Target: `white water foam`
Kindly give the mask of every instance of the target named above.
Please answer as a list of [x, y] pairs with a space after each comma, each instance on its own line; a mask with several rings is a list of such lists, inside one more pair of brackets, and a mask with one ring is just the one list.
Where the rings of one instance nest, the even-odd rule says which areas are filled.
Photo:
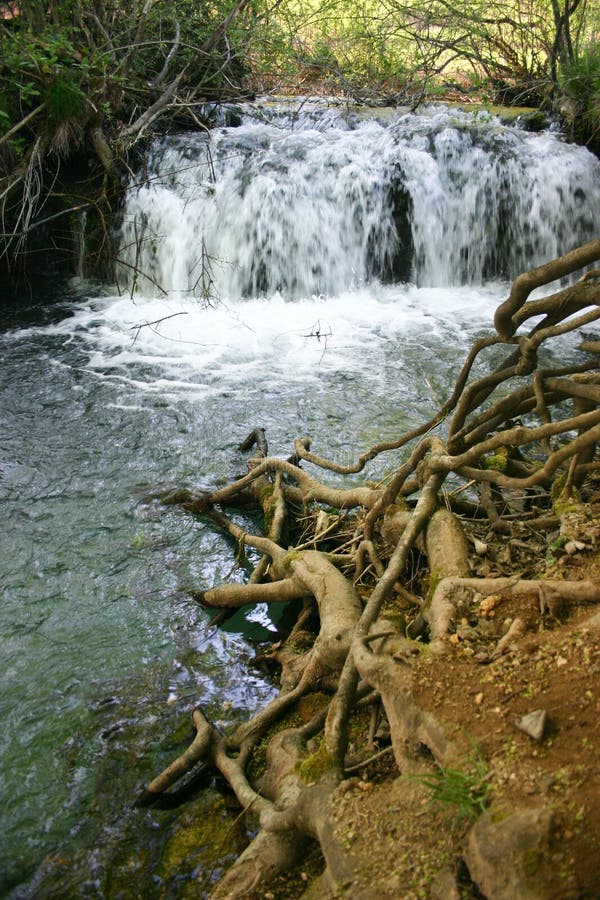
[[382, 361], [391, 354], [399, 371], [404, 351], [415, 346], [436, 354], [436, 347], [452, 345], [457, 353], [468, 346], [476, 332], [489, 329], [494, 310], [505, 294], [506, 287], [499, 284], [482, 289], [419, 288], [412, 286], [372, 286], [327, 298], [319, 297], [290, 302], [281, 296], [206, 307], [190, 297], [166, 301], [156, 298], [104, 297], [76, 308], [73, 315], [49, 330], [77, 339], [88, 352], [88, 366], [101, 377], [133, 382], [144, 392], [201, 397], [249, 383], [276, 390], [283, 383], [310, 384], [332, 371], [355, 371], [374, 383], [381, 379]]
[[433, 110], [421, 115], [400, 115], [360, 120], [318, 107], [278, 115], [271, 108], [265, 122], [256, 122], [256, 107], [238, 127], [219, 128], [209, 133], [161, 139], [152, 147], [143, 176], [130, 185], [121, 234], [122, 280], [145, 294], [213, 295], [227, 301], [281, 293], [288, 300], [319, 294], [334, 296], [378, 280], [433, 286], [481, 284], [491, 279], [509, 278], [590, 238], [600, 227], [600, 163], [584, 148], [563, 143], [556, 134], [535, 134], [456, 111]]

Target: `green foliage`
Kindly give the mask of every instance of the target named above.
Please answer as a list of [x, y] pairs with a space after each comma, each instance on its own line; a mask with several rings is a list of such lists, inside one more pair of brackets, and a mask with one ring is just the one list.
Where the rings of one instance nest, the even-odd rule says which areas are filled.
[[595, 98], [597, 103], [600, 99], [600, 45], [596, 43], [591, 43], [580, 52], [580, 54], [562, 65], [559, 80], [560, 87], [570, 95], [586, 105]]
[[44, 112], [42, 118], [36, 117], [34, 131], [21, 131], [18, 139], [11, 142], [13, 150], [26, 150], [27, 144], [26, 135], [37, 135], [43, 131], [50, 134], [66, 122], [84, 119], [90, 110], [86, 95], [89, 90], [90, 67], [88, 61], [64, 32], [56, 29], [45, 29], [34, 35], [26, 29], [9, 33], [5, 29], [0, 31], [0, 88], [1, 94], [0, 133], [4, 133], [38, 107]]
[[85, 94], [70, 73], [59, 71], [45, 86], [44, 99], [48, 121], [53, 125], [57, 125], [69, 119], [78, 119], [84, 116], [87, 105]]
[[577, 56], [563, 63], [559, 77], [559, 84], [565, 95], [573, 99], [576, 103], [575, 128], [578, 136], [584, 140], [590, 136], [600, 143], [600, 44], [591, 41]]
[[557, 559], [556, 552], [561, 550], [567, 542], [567, 538], [563, 535], [561, 535], [549, 545], [546, 555], [546, 564], [550, 566], [555, 564]]
[[6, 97], [4, 94], [0, 94], [0, 134], [8, 131], [12, 123], [9, 111], [9, 105]]

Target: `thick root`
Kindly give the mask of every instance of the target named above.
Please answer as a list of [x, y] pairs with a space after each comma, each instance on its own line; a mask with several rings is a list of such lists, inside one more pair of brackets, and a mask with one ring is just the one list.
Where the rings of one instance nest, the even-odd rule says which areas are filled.
[[156, 801], [158, 797], [190, 771], [197, 763], [209, 754], [213, 731], [212, 725], [207, 722], [200, 709], [195, 709], [192, 714], [197, 733], [191, 745], [172, 763], [145, 788], [138, 799], [138, 805], [149, 805]]

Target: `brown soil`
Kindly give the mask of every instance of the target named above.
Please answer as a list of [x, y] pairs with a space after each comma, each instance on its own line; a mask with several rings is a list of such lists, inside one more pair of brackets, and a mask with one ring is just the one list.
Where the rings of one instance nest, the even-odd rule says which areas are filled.
[[[464, 771], [472, 771], [474, 762], [486, 767], [487, 801], [492, 818], [499, 819], [523, 808], [546, 809], [552, 812], [551, 836], [543, 859], [532, 861], [532, 876], [539, 877], [539, 866], [551, 869], [540, 883], [553, 883], [530, 896], [566, 898], [600, 898], [600, 761], [597, 750], [600, 745], [600, 615], [592, 606], [541, 610], [538, 599], [499, 596], [476, 618], [464, 619], [439, 658], [425, 652], [413, 670], [414, 699], [443, 723], [446, 731], [465, 746]], [[454, 803], [433, 802], [431, 791], [420, 780], [400, 777], [390, 753], [365, 768], [361, 777], [341, 786], [334, 812], [336, 838], [353, 851], [356, 877], [343, 895], [354, 897], [450, 898], [484, 896], [471, 881], [462, 857], [472, 821]], [[600, 580], [600, 553], [564, 555], [553, 566], [549, 574]], [[525, 715], [541, 708], [548, 714], [543, 740], [537, 741], [521, 731], [515, 723]], [[525, 633], [497, 659], [489, 661], [500, 635], [517, 616], [525, 623]], [[303, 896], [328, 896], [321, 885]]]

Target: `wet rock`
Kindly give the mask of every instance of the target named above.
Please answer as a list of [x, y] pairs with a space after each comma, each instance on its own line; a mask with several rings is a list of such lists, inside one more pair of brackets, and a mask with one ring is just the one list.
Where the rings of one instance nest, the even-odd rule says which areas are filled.
[[491, 900], [539, 900], [555, 895], [555, 874], [548, 862], [553, 820], [552, 813], [546, 809], [528, 809], [515, 812], [496, 823], [490, 814], [486, 813], [477, 820], [469, 835], [465, 858], [471, 877], [485, 896]]
[[543, 709], [537, 709], [525, 715], [516, 721], [517, 728], [538, 742], [543, 740], [545, 730], [547, 721], [547, 712]]

